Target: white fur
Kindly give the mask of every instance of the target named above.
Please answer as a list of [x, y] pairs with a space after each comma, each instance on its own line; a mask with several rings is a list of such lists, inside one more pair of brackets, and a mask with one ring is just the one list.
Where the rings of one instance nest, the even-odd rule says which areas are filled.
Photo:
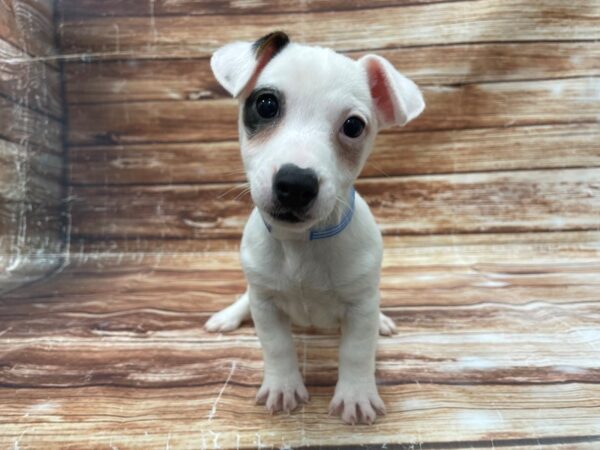
[[[309, 398], [299, 370], [290, 328], [291, 323], [322, 328], [342, 327], [339, 360], [339, 377], [329, 413], [340, 414], [346, 423], [371, 423], [386, 410], [377, 392], [375, 380], [375, 352], [378, 332], [388, 335], [395, 332], [394, 322], [379, 312], [379, 284], [382, 249], [381, 235], [366, 202], [357, 193], [353, 219], [343, 232], [327, 239], [312, 241], [306, 239], [309, 228], [321, 228], [338, 223], [348, 203], [347, 195], [370, 152], [378, 128], [391, 125], [381, 122], [371, 95], [369, 78], [364, 59], [355, 61], [327, 49], [296, 44], [290, 44], [271, 60], [259, 74], [255, 74], [250, 43], [233, 43], [216, 52], [211, 63], [217, 79], [233, 94], [248, 95], [254, 86], [246, 85], [255, 76], [257, 87], [265, 86], [274, 87], [285, 94], [285, 115], [275, 129], [269, 132], [268, 139], [248, 139], [241, 116], [239, 122], [242, 157], [256, 206], [245, 227], [241, 247], [242, 265], [248, 281], [248, 290], [232, 305], [212, 317], [205, 325], [209, 331], [231, 331], [251, 314], [264, 352], [265, 374], [257, 399], [271, 411], [290, 411]], [[319, 179], [319, 193], [306, 221], [293, 225], [275, 220], [268, 213], [272, 204], [272, 179], [278, 168], [288, 163], [315, 170]], [[421, 94], [414, 83], [397, 73], [386, 60], [370, 55], [377, 59], [391, 83], [389, 91], [397, 111], [396, 122], [402, 125], [418, 115], [423, 107]], [[361, 138], [351, 139], [339, 132], [345, 120], [355, 114], [368, 124]], [[354, 158], [346, 158], [344, 152], [354, 152]], [[265, 221], [273, 228], [268, 232]]]
[[221, 48], [215, 52], [210, 62], [212, 70], [217, 80], [231, 95], [235, 97], [241, 92], [253, 73], [254, 65], [251, 44], [246, 42], [234, 42]]

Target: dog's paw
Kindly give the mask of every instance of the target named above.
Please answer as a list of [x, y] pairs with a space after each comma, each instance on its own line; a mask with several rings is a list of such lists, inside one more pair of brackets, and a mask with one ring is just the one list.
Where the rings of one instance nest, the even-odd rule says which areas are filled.
[[338, 382], [334, 396], [329, 406], [329, 415], [341, 415], [342, 420], [348, 424], [371, 424], [375, 422], [377, 415], [385, 415], [385, 406], [378, 393], [375, 383], [348, 383]]
[[228, 331], [232, 331], [240, 327], [246, 316], [244, 309], [239, 307], [238, 303], [234, 303], [223, 310], [211, 316], [204, 325], [204, 328], [211, 333], [224, 333]]
[[263, 383], [256, 396], [256, 403], [265, 405], [266, 409], [272, 414], [279, 411], [290, 412], [294, 410], [300, 405], [309, 401], [309, 395], [307, 390], [299, 373], [294, 376], [284, 377], [274, 377], [264, 380]]
[[389, 336], [393, 335], [397, 333], [397, 329], [395, 323], [391, 318], [387, 316], [380, 312], [379, 317], [379, 334], [385, 336]]
[[227, 308], [211, 316], [204, 326], [207, 331], [215, 333], [218, 332], [228, 332], [238, 329], [245, 317], [237, 310], [230, 307]]

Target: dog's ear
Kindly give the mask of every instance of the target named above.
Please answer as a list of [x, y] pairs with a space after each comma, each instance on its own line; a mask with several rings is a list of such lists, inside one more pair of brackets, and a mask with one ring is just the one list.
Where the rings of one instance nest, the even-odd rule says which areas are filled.
[[379, 122], [380, 128], [385, 128], [397, 125], [404, 125], [415, 118], [423, 111], [425, 104], [421, 92], [415, 83], [401, 74], [385, 59], [379, 56], [370, 54], [361, 58], [359, 62], [366, 70], [370, 89]]
[[260, 73], [270, 60], [289, 43], [289, 38], [284, 32], [276, 31], [265, 36], [253, 43], [247, 42], [234, 42], [218, 49], [211, 57], [211, 68], [217, 80], [232, 96], [236, 97], [247, 89], [253, 87]]

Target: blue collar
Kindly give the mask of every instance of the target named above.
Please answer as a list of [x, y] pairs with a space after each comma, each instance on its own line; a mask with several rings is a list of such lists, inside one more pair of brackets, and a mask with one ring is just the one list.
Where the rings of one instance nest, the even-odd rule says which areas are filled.
[[[348, 226], [352, 219], [355, 208], [355, 190], [352, 186], [349, 196], [349, 204], [347, 208], [344, 212], [340, 220], [336, 225], [321, 229], [311, 229], [308, 235], [308, 239], [312, 241], [313, 240], [325, 239], [339, 234]], [[264, 222], [268, 231], [271, 232], [272, 228], [268, 223]]]

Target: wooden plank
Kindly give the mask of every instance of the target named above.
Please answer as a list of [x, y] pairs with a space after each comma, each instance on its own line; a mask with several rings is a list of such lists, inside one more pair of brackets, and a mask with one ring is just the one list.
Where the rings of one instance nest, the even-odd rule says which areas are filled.
[[156, 0], [149, 2], [145, 0], [131, 0], [124, 2], [117, 0], [104, 0], [101, 4], [95, 0], [59, 0], [58, 7], [62, 17], [68, 19], [83, 17], [145, 16], [183, 15], [232, 14], [246, 14], [259, 13], [272, 14], [325, 11], [341, 11], [349, 9], [364, 9], [391, 6], [411, 6], [415, 5], [437, 3], [444, 0], [354, 0], [350, 2], [339, 0], [312, 0], [308, 2], [299, 2], [292, 0], [279, 0], [266, 2], [232, 2], [228, 0], [213, 0], [209, 2], [202, 0]]
[[[376, 52], [388, 59], [405, 74], [420, 84], [451, 84], [517, 80], [577, 77], [600, 74], [600, 42], [573, 43], [567, 42], [532, 42], [519, 44], [501, 43], [491, 43], [418, 48], [401, 48]], [[211, 72], [208, 58], [199, 59], [165, 60], [103, 61], [92, 63], [70, 62], [65, 65], [66, 79], [66, 97], [69, 104], [163, 100], [187, 100], [228, 97], [227, 93], [219, 86]], [[352, 52], [348, 55], [357, 59], [365, 52]]]
[[234, 251], [238, 253], [240, 240], [236, 238], [232, 239], [162, 239], [158, 240], [148, 239], [139, 239], [134, 241], [121, 239], [94, 241], [72, 237], [70, 247], [73, 255], [77, 255], [76, 261], [98, 258], [106, 256], [114, 256], [122, 258], [131, 257], [145, 261], [145, 256], [153, 255], [160, 258], [174, 254], [178, 255], [185, 253]]
[[[148, 329], [148, 323], [162, 320], [162, 314], [138, 311], [139, 323], [134, 327], [125, 319], [112, 321], [112, 316], [121, 317], [122, 313], [110, 314], [111, 320], [92, 316], [87, 324], [82, 325], [76, 312], [67, 315], [68, 320], [54, 325], [73, 324], [73, 330], [53, 329], [46, 335], [31, 335], [46, 332], [39, 324], [44, 319], [25, 321], [23, 326], [33, 325], [28, 338], [4, 337], [0, 345], [4, 355], [1, 359], [0, 378], [3, 386], [22, 388], [31, 386], [54, 387], [109, 385], [152, 388], [215, 384], [226, 376], [232, 360], [240, 360], [239, 376], [244, 384], [258, 386], [261, 380], [262, 352], [253, 328], [245, 327], [233, 335], [202, 335], [182, 326], [183, 319], [166, 321], [160, 330]], [[422, 329], [416, 332], [402, 329], [400, 336], [380, 339], [378, 347], [378, 379], [387, 385], [423, 383], [456, 384], [504, 384], [597, 383], [600, 373], [597, 329], [594, 324], [580, 324], [569, 319], [552, 332], [531, 331], [531, 327], [550, 316], [564, 314], [564, 309], [549, 309], [547, 313], [528, 310], [505, 316], [532, 315], [525, 329], [500, 329], [439, 331]], [[296, 333], [297, 351], [305, 361], [302, 353], [305, 343], [309, 346], [305, 363], [307, 384], [320, 386], [335, 385], [339, 335], [304, 335], [299, 329]], [[429, 310], [423, 310], [413, 316], [425, 316], [430, 322], [439, 318]], [[87, 337], [74, 337], [83, 327], [92, 327]], [[10, 330], [22, 322], [15, 318], [7, 322]], [[194, 330], [201, 330], [202, 321], [196, 320]], [[163, 339], [154, 339], [157, 334], [171, 337]], [[598, 307], [592, 316], [598, 317]], [[469, 316], [471, 310], [461, 312]], [[437, 326], [448, 324], [442, 320]], [[11, 372], [10, 367], [20, 368]], [[482, 315], [490, 311], [480, 310]]]
[[38, 148], [24, 146], [0, 139], [0, 178], [2, 182], [0, 186], [0, 198], [4, 201], [27, 201], [57, 205], [63, 193], [63, 184], [62, 180], [63, 162], [61, 157]]
[[363, 176], [400, 175], [447, 173], [551, 168], [590, 167], [598, 166], [600, 154], [600, 127], [596, 124], [583, 124], [557, 125], [470, 130], [454, 130], [434, 132], [419, 132], [388, 134], [382, 134], [377, 138], [374, 151], [366, 165]]
[[[506, 252], [506, 258], [511, 258], [518, 250], [512, 249], [513, 244], [519, 248], [524, 244], [523, 251], [529, 252], [532, 262], [540, 255], [580, 259], [587, 257], [586, 261], [594, 261], [600, 234], [594, 231], [553, 231], [549, 232], [515, 233], [501, 234], [419, 235], [383, 236], [384, 246], [387, 250], [393, 250], [396, 258], [399, 254], [403, 259], [401, 265], [427, 265], [429, 256], [442, 265], [465, 262], [465, 251], [479, 262], [491, 253]], [[138, 260], [140, 265], [154, 267], [166, 258], [174, 264], [181, 259], [185, 265], [193, 264], [194, 253], [209, 252], [210, 257], [218, 258], [216, 264], [221, 264], [221, 257], [231, 252], [238, 253], [240, 239], [216, 239], [204, 240], [180, 239], [155, 241], [151, 240], [123, 241], [107, 241], [84, 242], [75, 240], [71, 242], [73, 253], [78, 255], [73, 262], [84, 269], [88, 263], [92, 266], [104, 258], [117, 258], [131, 264]], [[457, 246], [461, 247], [461, 255], [455, 257], [449, 249]], [[564, 243], [566, 247], [554, 248], [554, 243]], [[225, 259], [223, 264], [236, 264], [236, 262]], [[491, 243], [497, 243], [491, 250], [485, 247]], [[503, 262], [496, 255], [494, 261]], [[410, 263], [404, 258], [411, 258]], [[189, 255], [192, 259], [186, 260]], [[419, 255], [424, 252], [424, 257]]]
[[[419, 46], [473, 42], [555, 41], [559, 36], [561, 40], [594, 40], [600, 38], [597, 22], [600, 17], [600, 6], [595, 2], [575, 0], [566, 4], [561, 0], [550, 0], [542, 4], [519, 0], [511, 0], [499, 3], [492, 0], [485, 0], [476, 3], [468, 2], [439, 3], [407, 8], [395, 7], [320, 13], [252, 15], [171, 16], [153, 17], [100, 17], [64, 22], [60, 28], [63, 51], [77, 55], [84, 53], [103, 58], [121, 58], [134, 55], [139, 58], [207, 56], [224, 43], [236, 40], [254, 40], [265, 34], [265, 30], [284, 29], [293, 37], [305, 37], [308, 42], [344, 51], [360, 49], [366, 50], [415, 45]], [[357, 27], [356, 23], [377, 25], [377, 34], [368, 27]]]
[[45, 276], [60, 264], [62, 248], [62, 144], [62, 107], [60, 97], [60, 79], [55, 58], [55, 39], [53, 17], [53, 0], [2, 0], [0, 4], [0, 177], [2, 181], [0, 188], [0, 294]]
[[[517, 305], [587, 303], [598, 301], [599, 232], [568, 232], [417, 236], [385, 236], [382, 287], [382, 306], [388, 310], [395, 307], [448, 306], [471, 307], [488, 304]], [[39, 286], [13, 293], [10, 298], [16, 301], [5, 304], [16, 315], [29, 303], [43, 302], [47, 311], [63, 312], [75, 307], [81, 312], [103, 314], [115, 309], [127, 309], [126, 302], [133, 302], [141, 310], [161, 309], [188, 313], [213, 312], [224, 307], [245, 290], [245, 281], [239, 261], [239, 240], [154, 241], [114, 242], [82, 242], [72, 239], [70, 268], [58, 278]], [[107, 295], [111, 295], [111, 302], [105, 301]]]
[[[66, 337], [60, 323], [69, 322], [68, 342], [79, 346], [81, 341], [101, 336], [104, 340], [122, 344], [128, 339], [147, 338], [160, 345], [172, 343], [175, 336], [184, 345], [199, 340], [208, 346], [217, 346], [216, 340], [225, 348], [234, 341], [255, 338], [252, 326], [244, 327], [230, 336], [204, 335], [200, 326], [212, 313], [231, 303], [235, 297], [233, 290], [244, 291], [243, 277], [238, 267], [225, 270], [225, 277], [235, 288], [227, 286], [225, 280], [215, 280], [217, 272], [210, 261], [205, 262], [210, 268], [187, 269], [173, 257], [151, 269], [154, 273], [134, 262], [126, 263], [127, 256], [120, 259], [105, 257], [95, 259], [96, 265], [86, 264], [87, 269], [67, 267], [60, 280], [28, 290], [28, 295], [18, 291], [6, 297], [0, 309], [3, 313], [0, 322], [7, 330], [3, 338], [26, 345], [36, 343], [32, 336], [43, 335], [47, 338]], [[577, 269], [569, 268], [566, 263], [527, 264], [527, 268], [541, 273], [532, 278], [523, 266], [516, 272], [493, 272], [490, 268], [475, 275], [474, 266], [451, 266], [455, 285], [443, 287], [444, 278], [431, 265], [425, 270], [419, 268], [421, 278], [427, 274], [435, 285], [428, 290], [437, 298], [435, 290], [453, 290], [459, 301], [446, 303], [422, 302], [427, 291], [414, 273], [402, 283], [394, 276], [401, 275], [402, 267], [397, 265], [384, 271], [382, 290], [387, 297], [383, 305], [384, 311], [396, 319], [402, 336], [397, 338], [398, 343], [407, 340], [409, 346], [414, 346], [419, 334], [429, 333], [425, 339], [433, 352], [447, 351], [438, 339], [440, 334], [447, 334], [448, 344], [457, 343], [456, 334], [473, 334], [463, 337], [466, 346], [488, 345], [493, 341], [499, 345], [510, 346], [522, 341], [531, 321], [538, 323], [535, 332], [544, 335], [577, 335], [575, 329], [591, 331], [597, 325], [600, 311], [599, 281], [593, 277], [600, 261], [597, 255], [595, 262], [580, 263]], [[421, 293], [420, 302], [404, 303], [405, 296], [393, 297], [393, 282], [397, 291], [405, 289]], [[483, 296], [473, 303], [465, 303], [460, 295], [469, 288]], [[457, 371], [456, 365], [466, 361], [449, 359], [445, 362], [440, 361], [440, 371]], [[549, 381], [542, 376], [565, 379], [564, 372], [557, 368], [554, 374], [531, 374], [538, 382]], [[577, 379], [585, 381], [600, 369], [596, 364], [589, 373], [581, 373]], [[497, 359], [495, 366], [510, 364], [505, 354], [488, 359]], [[316, 339], [319, 332], [297, 328], [297, 332]], [[539, 339], [553, 345], [556, 338], [540, 338], [531, 334], [531, 343]], [[503, 287], [516, 294], [520, 287], [526, 298], [505, 293]], [[501, 336], [494, 328], [510, 330], [511, 336]], [[474, 371], [469, 376], [472, 382], [483, 382]], [[450, 382], [443, 373], [434, 375], [441, 382]], [[116, 263], [117, 267], [108, 271], [103, 270], [104, 265]], [[515, 376], [514, 372], [509, 375], [501, 375], [498, 383]], [[564, 358], [565, 349], [559, 344], [555, 350]], [[580, 363], [587, 367], [586, 356], [579, 354]], [[534, 284], [543, 280], [546, 284], [544, 290]], [[538, 364], [553, 365], [550, 361], [539, 360]], [[106, 287], [107, 279], [115, 287], [111, 290]], [[571, 283], [571, 289], [564, 289], [565, 280]], [[208, 260], [196, 253], [196, 260]], [[519, 369], [525, 374], [532, 366]], [[573, 345], [576, 340], [573, 336], [567, 344]], [[14, 328], [15, 320], [22, 325]], [[493, 276], [497, 283], [489, 283]], [[593, 288], [597, 293], [590, 297]], [[579, 337], [586, 337], [582, 330]], [[108, 294], [111, 302], [105, 301]], [[566, 247], [559, 243], [555, 247]], [[232, 253], [228, 259], [238, 255]]]
[[509, 232], [580, 229], [596, 229], [600, 223], [598, 214], [600, 206], [597, 178], [599, 173], [598, 169], [508, 172], [500, 173], [439, 176], [410, 177], [399, 180], [398, 185], [394, 179], [378, 180], [367, 180], [357, 188], [365, 197], [379, 221], [382, 231], [387, 234], [412, 233], [423, 234], [427, 233], [486, 232]]
[[[42, 253], [46, 251], [53, 253], [57, 252], [62, 246], [61, 240], [56, 238], [61, 232], [63, 218], [60, 206], [34, 203], [22, 201], [21, 202], [3, 201], [0, 204], [0, 256], [18, 258], [25, 255], [27, 250], [33, 253]], [[11, 265], [5, 261], [4, 268]]]
[[[597, 181], [600, 169], [571, 169], [558, 171], [529, 171], [448, 175], [362, 180], [357, 183], [357, 189], [370, 204], [384, 234], [424, 234], [482, 232], [507, 232], [598, 229], [600, 213], [600, 205]], [[109, 239], [122, 238], [222, 238], [239, 237], [250, 209], [249, 196], [240, 196], [240, 190], [231, 185], [162, 185], [158, 186], [129, 186], [73, 187], [73, 235], [77, 238]]]
[[4, 294], [8, 291], [43, 277], [60, 265], [62, 258], [62, 207], [23, 201], [19, 202], [6, 201], [0, 201], [0, 294]]
[[62, 123], [51, 117], [37, 112], [2, 97], [0, 97], [0, 138], [9, 141], [23, 145], [27, 145], [32, 144], [58, 154], [62, 153]]
[[0, 295], [3, 296], [18, 289], [22, 289], [30, 284], [44, 280], [56, 271], [62, 266], [65, 259], [64, 254], [60, 252], [46, 252], [48, 253], [22, 255], [18, 257], [14, 254], [12, 255], [0, 254], [0, 267], [3, 271], [0, 275]]
[[70, 183], [79, 185], [94, 184], [116, 184], [205, 183], [228, 181], [242, 181], [244, 177], [240, 155], [239, 144], [236, 140], [225, 142], [197, 143], [113, 145], [86, 147], [70, 147]]
[[[53, 18], [53, 0], [2, 0], [0, 4], [0, 39], [9, 42], [19, 49], [34, 56], [46, 57], [55, 55], [55, 38]], [[48, 62], [55, 64], [51, 57]]]
[[86, 103], [123, 102], [157, 100], [192, 100], [230, 97], [215, 79], [209, 65], [209, 59], [155, 60], [102, 61], [91, 63], [71, 62], [65, 63], [65, 77], [66, 85], [65, 96], [69, 104]]
[[88, 144], [111, 144], [151, 142], [192, 141], [202, 140], [207, 141], [234, 139], [237, 134], [237, 103], [233, 100], [217, 100], [209, 102], [186, 101], [142, 102], [99, 105], [69, 105], [70, 126], [68, 132], [69, 145]]
[[327, 405], [333, 392], [331, 386], [311, 388], [312, 400], [302, 411], [289, 415], [272, 417], [259, 406], [252, 405], [255, 387], [240, 385], [239, 366], [235, 366], [229, 383], [224, 377], [219, 384], [175, 389], [121, 389], [109, 386], [66, 389], [0, 389], [3, 408], [4, 431], [2, 444], [9, 449], [16, 441], [19, 448], [86, 448], [95, 450], [112, 446], [124, 449], [174, 448], [181, 449], [206, 448], [298, 448], [309, 445], [348, 449], [370, 444], [376, 449], [386, 444], [391, 448], [421, 448], [452, 449], [491, 448], [516, 449], [523, 445], [536, 450], [565, 450], [594, 448], [598, 441], [599, 426], [592, 412], [598, 405], [599, 388], [595, 385], [578, 384], [550, 386], [445, 386], [429, 385], [381, 386], [382, 396], [388, 404], [388, 415], [371, 427], [349, 427], [341, 424], [338, 418], [326, 416]]
[[[588, 438], [574, 438], [568, 442], [553, 439], [546, 441], [541, 441], [534, 444], [532, 440], [524, 440], [515, 442], [513, 441], [506, 443], [507, 445], [502, 447], [503, 449], [512, 450], [531, 450], [534, 445], [539, 449], [566, 450], [594, 450], [598, 445], [596, 437], [591, 439]], [[467, 443], [472, 447], [473, 443]], [[491, 446], [491, 440], [490, 442], [490, 448]], [[466, 450], [469, 447], [465, 447]], [[515, 446], [512, 445], [514, 442]]]
[[[171, 325], [187, 339], [197, 335], [201, 326], [209, 315], [229, 305], [246, 290], [246, 282], [239, 263], [239, 252], [229, 252], [225, 255], [195, 253], [171, 255], [90, 254], [78, 255], [71, 251], [69, 268], [58, 278], [4, 296], [5, 303], [0, 308], [7, 320], [13, 322], [16, 316], [29, 318], [28, 326], [50, 333], [59, 333], [49, 329], [60, 318], [74, 320], [73, 311], [77, 311], [79, 319], [73, 323], [73, 332], [100, 333], [91, 329], [102, 321], [102, 333], [108, 336], [150, 334], [157, 339], [172, 339], [174, 334], [166, 332]], [[473, 246], [446, 246], [442, 250], [455, 253], [458, 260], [464, 249], [466, 257], [476, 261], [469, 264], [457, 260], [438, 266], [434, 262], [415, 264], [416, 257], [407, 251], [399, 257], [397, 249], [386, 248], [385, 265], [381, 287], [383, 310], [397, 320], [403, 330], [410, 326], [404, 320], [421, 320], [423, 326], [436, 326], [428, 319], [430, 311], [448, 312], [448, 321], [460, 314], [470, 315], [486, 322], [498, 316], [482, 317], [490, 305], [496, 305], [510, 317], [543, 304], [558, 314], [571, 305], [599, 304], [598, 255], [573, 262], [564, 257], [553, 260], [549, 252], [553, 249], [580, 257], [583, 252], [571, 249], [566, 243], [555, 242], [546, 245], [549, 250], [543, 255], [534, 255], [537, 261], [524, 265], [516, 259], [496, 250], [492, 244]], [[528, 258], [533, 245], [511, 243], [508, 248], [517, 252], [521, 258]], [[423, 262], [434, 250], [425, 246], [419, 254]], [[235, 334], [235, 338], [253, 334], [253, 329], [244, 328]], [[80, 256], [89, 262], [85, 266], [72, 268]], [[500, 265], [490, 260], [497, 254], [506, 261]], [[556, 327], [558, 322], [546, 317], [547, 327]], [[490, 251], [487, 259], [475, 252]], [[42, 312], [54, 318], [46, 322]], [[593, 252], [593, 243], [587, 243], [588, 251]], [[42, 256], [55, 255], [49, 251]], [[407, 270], [399, 263], [406, 263]], [[219, 260], [217, 265], [211, 258]]]
[[[390, 50], [376, 50], [376, 53], [386, 58], [403, 73], [422, 84], [447, 84], [476, 83], [494, 81], [525, 80], [576, 77], [599, 74], [600, 64], [598, 60], [600, 49], [599, 43], [546, 42], [493, 43], [474, 43], [459, 45], [447, 45], [436, 47], [401, 48]], [[369, 52], [355, 50], [347, 55], [353, 58], [358, 58]]]
[[[600, 77], [557, 80], [488, 83], [450, 87], [439, 87], [431, 86], [423, 88], [427, 108], [422, 116], [402, 130], [444, 130], [453, 129], [591, 122], [596, 123], [598, 110], [596, 97], [600, 84]], [[74, 145], [124, 144], [148, 142], [177, 142], [233, 140], [237, 138], [237, 105], [235, 100], [218, 99], [203, 101], [168, 101], [89, 105], [72, 105], [69, 109], [71, 124], [69, 132], [69, 144]]]
[[0, 95], [57, 118], [62, 117], [62, 104], [60, 100], [60, 77], [58, 71], [44, 63], [29, 56], [9, 43], [0, 40]]
[[86, 239], [139, 238], [151, 236], [161, 238], [194, 238], [194, 239], [239, 237], [250, 208], [249, 197], [234, 199], [239, 194], [241, 189], [232, 189], [232, 185], [209, 185], [189, 186], [163, 185], [125, 188], [95, 187], [73, 187], [73, 220], [72, 235], [75, 239], [82, 238]]
[[[379, 341], [379, 377], [386, 385], [415, 382], [456, 383], [522, 383], [595, 382], [600, 375], [597, 324], [600, 317], [598, 232], [508, 235], [413, 237], [387, 238], [382, 287], [385, 311], [396, 318], [401, 332], [392, 338]], [[253, 329], [247, 326], [228, 336], [209, 335], [200, 328], [210, 313], [230, 302], [235, 293], [245, 289], [236, 251], [194, 253], [130, 255], [110, 254], [76, 256], [65, 272], [48, 283], [6, 296], [0, 306], [0, 328], [4, 330], [0, 353], [6, 355], [0, 366], [0, 379], [4, 385], [74, 386], [103, 384], [156, 387], [212, 384], [226, 376], [231, 359], [243, 359], [237, 374], [245, 384], [256, 385], [260, 382], [261, 351]], [[298, 350], [311, 346], [305, 360], [308, 383], [323, 386], [334, 382], [338, 337], [297, 329]], [[156, 361], [168, 361], [169, 371], [156, 366]], [[444, 291], [456, 298], [451, 302], [438, 296]], [[461, 294], [478, 290], [479, 297], [467, 298]], [[2, 346], [16, 350], [4, 354]], [[69, 323], [68, 333], [61, 324]]]
[[[377, 138], [375, 149], [362, 173], [363, 177], [507, 170], [600, 166], [600, 126], [592, 124], [557, 125], [468, 130], [420, 131], [383, 134]], [[70, 183], [79, 185], [100, 184], [180, 184], [185, 183], [240, 182], [245, 180], [240, 155], [238, 140], [221, 142], [114, 145], [70, 148]]]

